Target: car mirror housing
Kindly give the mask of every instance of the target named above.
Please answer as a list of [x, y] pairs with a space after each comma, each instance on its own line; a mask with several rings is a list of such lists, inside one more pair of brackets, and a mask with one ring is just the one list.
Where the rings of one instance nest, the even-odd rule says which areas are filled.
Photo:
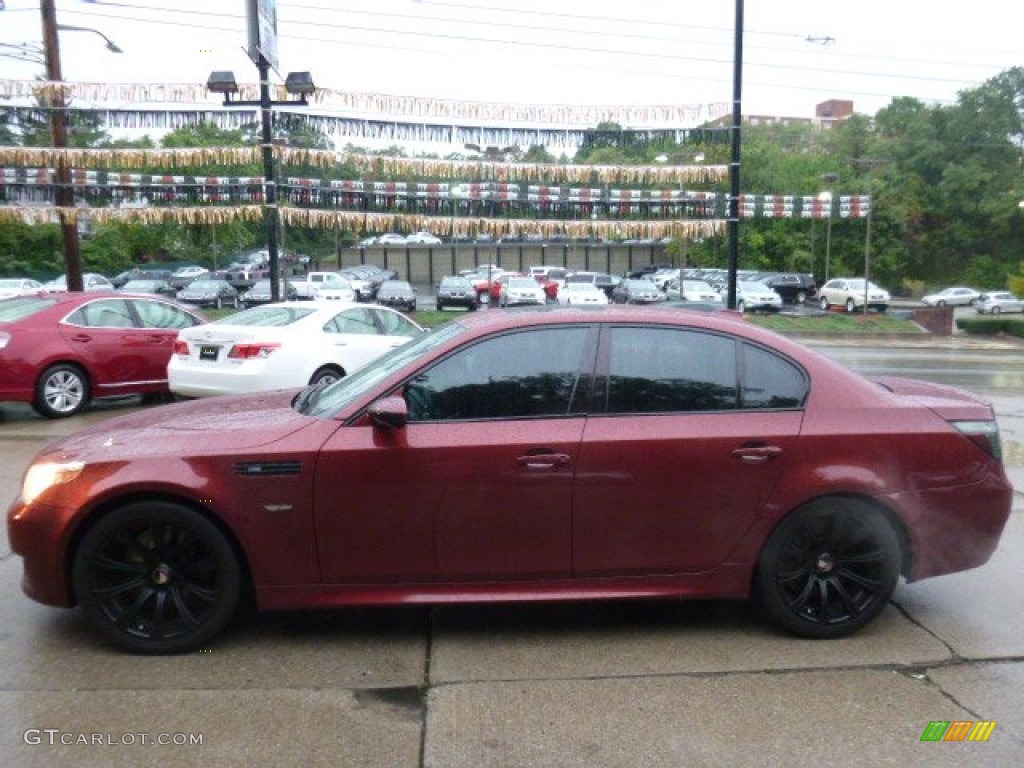
[[398, 429], [403, 427], [407, 424], [409, 416], [408, 408], [404, 399], [399, 396], [389, 396], [376, 401], [370, 405], [368, 411], [375, 424], [392, 429]]

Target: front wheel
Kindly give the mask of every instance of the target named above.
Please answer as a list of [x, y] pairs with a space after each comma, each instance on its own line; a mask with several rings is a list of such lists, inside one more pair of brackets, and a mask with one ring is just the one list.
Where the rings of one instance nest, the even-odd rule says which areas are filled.
[[847, 313], [854, 313], [856, 309], [855, 301], [850, 297], [846, 302], [845, 307]]
[[882, 611], [896, 587], [901, 567], [901, 551], [897, 534], [887, 517], [879, 510], [855, 499], [831, 498], [813, 502], [795, 511], [781, 523], [769, 538], [761, 555], [756, 576], [757, 593], [762, 606], [772, 621], [785, 630], [804, 637], [824, 639], [849, 635], [866, 625]]
[[102, 517], [84, 536], [72, 563], [72, 580], [75, 596], [92, 626], [114, 644], [129, 651], [147, 654], [170, 654], [191, 651], [203, 645], [224, 627], [236, 609], [241, 589], [241, 566], [231, 543], [218, 527], [197, 511], [175, 503], [142, 501], [120, 507]]
[[84, 372], [75, 365], [60, 363], [47, 368], [37, 382], [32, 406], [35, 411], [46, 418], [62, 418], [71, 416], [79, 412], [90, 402], [90, 386]]
[[798, 291], [795, 297], [796, 304], [802, 305], [806, 303], [807, 297], [806, 292], [802, 291]]
[[824, 311], [828, 311], [829, 307], [829, 303], [827, 297], [822, 297], [819, 302], [820, 308]]

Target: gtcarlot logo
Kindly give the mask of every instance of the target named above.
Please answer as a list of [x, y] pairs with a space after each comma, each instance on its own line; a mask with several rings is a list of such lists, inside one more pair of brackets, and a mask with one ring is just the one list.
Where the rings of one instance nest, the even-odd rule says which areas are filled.
[[919, 741], [925, 742], [948, 741], [988, 741], [997, 723], [996, 721], [930, 721]]
[[145, 745], [168, 746], [201, 746], [203, 742], [203, 733], [170, 733], [128, 732], [118, 734], [109, 732], [73, 732], [50, 728], [33, 728], [23, 731], [23, 742], [28, 745], [69, 746], [75, 745], [108, 746], [126, 746]]

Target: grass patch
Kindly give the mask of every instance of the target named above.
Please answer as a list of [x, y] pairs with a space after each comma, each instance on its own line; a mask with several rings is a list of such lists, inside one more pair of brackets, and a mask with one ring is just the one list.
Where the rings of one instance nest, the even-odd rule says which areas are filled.
[[911, 320], [882, 313], [852, 314], [828, 312], [817, 315], [802, 316], [783, 314], [751, 314], [747, 316], [750, 322], [780, 333], [894, 334], [922, 334], [921, 328]]

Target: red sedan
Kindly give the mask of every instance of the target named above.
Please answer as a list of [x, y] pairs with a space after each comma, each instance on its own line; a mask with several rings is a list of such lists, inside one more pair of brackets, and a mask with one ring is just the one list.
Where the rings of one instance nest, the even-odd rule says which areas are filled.
[[156, 296], [105, 292], [51, 293], [0, 300], [0, 401], [29, 402], [38, 413], [49, 418], [68, 417], [86, 407], [94, 398], [168, 392], [167, 366], [178, 330], [205, 322], [201, 316]]
[[43, 449], [27, 470], [21, 493], [8, 512], [9, 541], [24, 564], [23, 588], [32, 599], [58, 606], [79, 605], [98, 632], [122, 648], [145, 653], [180, 652], [203, 645], [227, 623], [247, 590], [264, 610], [375, 604], [672, 597], [758, 600], [778, 627], [817, 639], [847, 635], [867, 625], [886, 605], [900, 576], [915, 580], [981, 566], [994, 551], [1010, 512], [1012, 491], [1003, 469], [997, 425], [990, 405], [962, 390], [903, 379], [869, 380], [799, 344], [749, 324], [734, 315], [663, 308], [611, 307], [523, 313], [473, 313], [440, 327], [330, 386], [182, 403], [106, 421]]

